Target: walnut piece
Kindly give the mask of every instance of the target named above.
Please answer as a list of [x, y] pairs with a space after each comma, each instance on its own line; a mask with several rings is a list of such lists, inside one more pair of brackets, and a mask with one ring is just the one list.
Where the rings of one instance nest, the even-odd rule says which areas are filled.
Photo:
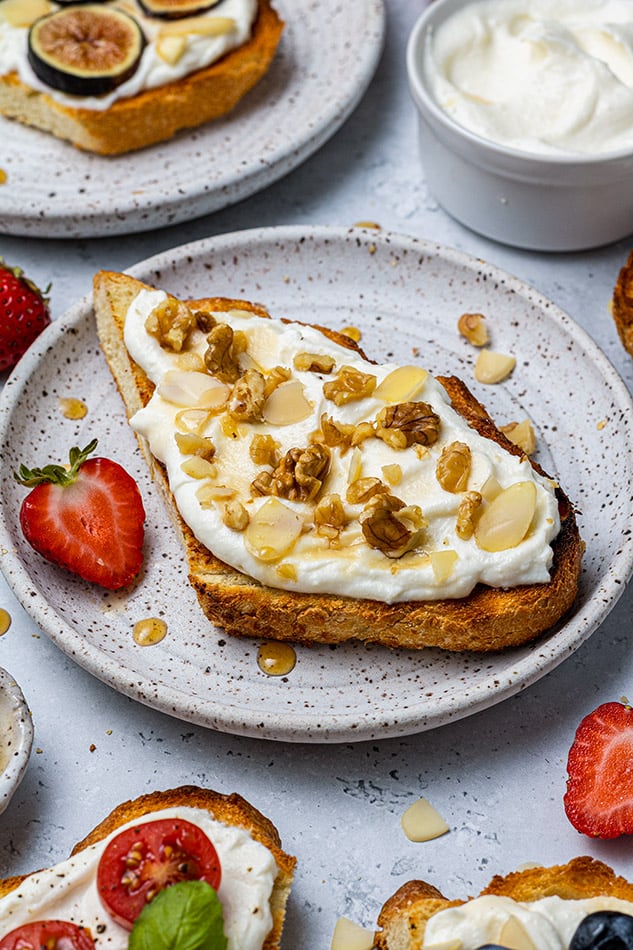
[[175, 432], [175, 439], [179, 449], [182, 454], [187, 455], [197, 456], [206, 460], [211, 460], [215, 454], [215, 446], [213, 442], [210, 438], [204, 437], [193, 432]]
[[255, 434], [252, 438], [249, 449], [249, 454], [252, 461], [257, 465], [269, 465], [274, 468], [278, 463], [277, 450], [280, 444], [270, 435]]
[[255, 494], [277, 496], [296, 501], [311, 501], [316, 498], [329, 471], [331, 455], [327, 447], [317, 443], [305, 448], [294, 448], [289, 450], [272, 472], [260, 472], [251, 483], [251, 487]]
[[330, 447], [338, 447], [341, 451], [341, 455], [344, 455], [348, 448], [357, 446], [366, 439], [374, 436], [374, 429], [372, 424], [368, 422], [362, 422], [357, 425], [339, 422], [323, 413], [320, 420], [321, 432], [314, 435], [314, 441], [321, 441]]
[[456, 527], [456, 534], [463, 540], [469, 540], [474, 533], [476, 516], [482, 504], [483, 499], [481, 494], [476, 491], [470, 491], [465, 493], [460, 502], [457, 514]]
[[379, 550], [390, 558], [398, 558], [419, 545], [423, 530], [427, 524], [420, 508], [416, 505], [406, 506], [404, 502], [393, 495], [381, 493], [373, 497], [360, 516], [361, 528], [366, 541], [370, 546]]
[[479, 347], [486, 345], [489, 341], [489, 336], [484, 315], [480, 313], [463, 313], [460, 317], [457, 325], [459, 333], [469, 342], [473, 345]]
[[292, 374], [289, 369], [281, 366], [275, 366], [269, 371], [265, 381], [265, 395], [267, 399], [277, 387], [291, 378]]
[[444, 447], [436, 466], [436, 477], [443, 490], [453, 493], [458, 493], [466, 490], [471, 469], [471, 451], [468, 444], [456, 441]]
[[339, 407], [353, 401], [357, 401], [369, 396], [373, 393], [377, 381], [375, 376], [363, 373], [351, 366], [343, 366], [339, 371], [336, 378], [323, 384], [323, 391], [326, 398], [332, 401]]
[[249, 369], [235, 382], [228, 404], [228, 412], [233, 419], [243, 422], [256, 422], [263, 420], [263, 409], [265, 401], [265, 383], [263, 375], [257, 370]]
[[162, 347], [177, 353], [181, 352], [185, 346], [192, 330], [197, 326], [195, 314], [182, 302], [172, 297], [168, 298], [152, 310], [145, 322], [145, 328], [149, 334], [155, 337]]
[[392, 406], [388, 406], [381, 410], [377, 417], [376, 436], [394, 448], [405, 448], [415, 444], [426, 446], [434, 444], [439, 437], [440, 423], [440, 418], [433, 410], [430, 405], [424, 402], [404, 402]]
[[209, 372], [225, 383], [235, 383], [241, 375], [241, 371], [238, 359], [240, 354], [246, 350], [246, 336], [240, 331], [234, 332], [227, 323], [218, 323], [211, 330], [207, 336], [208, 347], [204, 355], [205, 364]]
[[346, 501], [351, 504], [361, 504], [365, 505], [371, 498], [380, 493], [389, 493], [389, 489], [379, 478], [368, 476], [356, 480], [350, 484], [346, 492]]
[[231, 500], [224, 505], [222, 512], [222, 520], [225, 525], [233, 530], [241, 532], [245, 530], [249, 523], [249, 516], [243, 504], [236, 500]]
[[335, 359], [330, 356], [323, 354], [316, 354], [303, 352], [296, 355], [293, 361], [295, 369], [299, 371], [327, 374], [331, 373], [335, 365]]
[[336, 492], [325, 496], [319, 501], [314, 510], [314, 521], [316, 533], [329, 539], [331, 544], [336, 544], [343, 529], [349, 521], [340, 497]]
[[519, 422], [512, 422], [505, 425], [501, 425], [499, 428], [513, 444], [517, 445], [528, 456], [532, 455], [536, 450], [536, 434], [529, 418]]

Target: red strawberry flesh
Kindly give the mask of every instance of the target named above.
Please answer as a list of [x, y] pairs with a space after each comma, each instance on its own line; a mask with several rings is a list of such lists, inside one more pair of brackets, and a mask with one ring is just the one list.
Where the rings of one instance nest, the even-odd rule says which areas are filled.
[[113, 590], [128, 584], [139, 571], [143, 560], [144, 512], [141, 496], [135, 481], [117, 462], [103, 458], [93, 458], [83, 462], [74, 481], [66, 486], [43, 481], [35, 486], [23, 501], [20, 512], [20, 523], [25, 536], [32, 547], [49, 560], [66, 568], [87, 580]]
[[51, 323], [47, 297], [27, 278], [19, 268], [10, 268], [0, 259], [0, 372], [10, 369], [14, 366], [38, 336]]
[[568, 758], [568, 779], [564, 802], [565, 811], [573, 826], [580, 832], [593, 837], [610, 838], [633, 833], [633, 708], [620, 702], [609, 702], [600, 706], [582, 720], [578, 728]]

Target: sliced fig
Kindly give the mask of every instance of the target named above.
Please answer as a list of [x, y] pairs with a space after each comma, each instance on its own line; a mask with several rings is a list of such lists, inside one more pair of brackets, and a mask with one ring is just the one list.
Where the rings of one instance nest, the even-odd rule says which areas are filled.
[[218, 4], [222, 0], [138, 0], [139, 6], [148, 16], [166, 19], [176, 19], [194, 16], [205, 12]]
[[64, 7], [37, 20], [29, 30], [28, 59], [36, 75], [50, 87], [72, 95], [95, 96], [106, 94], [128, 79], [138, 68], [146, 40], [138, 22], [127, 13], [101, 4], [91, 3]]

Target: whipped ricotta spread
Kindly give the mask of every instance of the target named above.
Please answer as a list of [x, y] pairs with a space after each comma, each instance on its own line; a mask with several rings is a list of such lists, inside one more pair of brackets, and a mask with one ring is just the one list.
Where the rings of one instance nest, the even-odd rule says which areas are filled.
[[[240, 372], [255, 368], [268, 383], [281, 366], [285, 373], [265, 404], [261, 421], [236, 421], [231, 415], [235, 392], [205, 370], [206, 333], [194, 328], [183, 352], [173, 352], [148, 331], [146, 321], [168, 298], [162, 291], [143, 289], [131, 304], [125, 322], [124, 337], [127, 350], [157, 388], [148, 404], [131, 418], [132, 428], [146, 439], [154, 456], [164, 464], [178, 509], [198, 540], [224, 562], [269, 586], [297, 591], [329, 593], [388, 602], [466, 597], [478, 582], [498, 587], [547, 582], [552, 559], [551, 542], [561, 527], [553, 484], [535, 472], [526, 457], [513, 456], [472, 429], [452, 407], [444, 387], [422, 368], [372, 364], [310, 326], [257, 316], [242, 310], [214, 314], [218, 323], [227, 325], [247, 343], [239, 355]], [[457, 531], [457, 519], [465, 498], [493, 483], [499, 492], [521, 483], [533, 485], [534, 509], [526, 534], [515, 546], [496, 551], [482, 550], [474, 536], [464, 540]], [[271, 480], [276, 463], [264, 464], [253, 449], [259, 436], [274, 443], [277, 463], [293, 449], [306, 449], [323, 439], [322, 427], [328, 419], [350, 434], [371, 434], [356, 445], [330, 439], [330, 463], [315, 499], [292, 498], [282, 490], [260, 494], [252, 482]], [[370, 427], [390, 403], [400, 403], [406, 389], [411, 400], [437, 415], [437, 440], [430, 446], [395, 447], [377, 436]], [[404, 504], [411, 532], [411, 547], [399, 554], [368, 542], [364, 520], [374, 501], [357, 496], [367, 480]], [[444, 490], [436, 473], [441, 453], [458, 443], [469, 447], [470, 468], [463, 491]], [[338, 405], [325, 391], [354, 372], [369, 375], [377, 383], [371, 394]], [[186, 431], [189, 424], [215, 448], [207, 467], [187, 457]], [[227, 504], [237, 504], [244, 521], [227, 519]], [[189, 412], [199, 405], [213, 406], [205, 413]], [[305, 368], [313, 357], [318, 365]]]
[[498, 144], [533, 153], [595, 155], [633, 147], [633, 10], [629, 0], [475, 0], [464, 5], [427, 34], [424, 55], [424, 73], [428, 89], [441, 108], [455, 121], [471, 131]]
[[[0, 75], [16, 72], [23, 83], [34, 89], [47, 94], [63, 105], [100, 111], [108, 109], [116, 100], [133, 96], [145, 90], [162, 86], [210, 65], [232, 50], [244, 44], [249, 39], [257, 14], [257, 0], [224, 0], [204, 13], [190, 19], [192, 32], [186, 32], [187, 19], [177, 20], [178, 42], [184, 41], [177, 59], [173, 61], [161, 54], [161, 42], [173, 27], [168, 20], [147, 16], [134, 0], [114, 0], [108, 4], [133, 16], [139, 23], [147, 41], [138, 69], [128, 80], [109, 93], [102, 96], [80, 97], [66, 94], [48, 86], [35, 75], [28, 61], [28, 29], [11, 25], [0, 15]], [[220, 21], [220, 32], [216, 35], [200, 28], [200, 20], [211, 23]], [[50, 3], [50, 11], [62, 8], [59, 4]]]
[[581, 921], [591, 913], [606, 910], [618, 911], [633, 916], [633, 904], [623, 900], [609, 897], [596, 897], [569, 901], [556, 896], [545, 897], [531, 902], [517, 902], [505, 896], [484, 895], [459, 906], [440, 911], [428, 920], [425, 931], [423, 949], [460, 940], [460, 950], [476, 950], [483, 945], [501, 939], [504, 927], [513, 921], [517, 922], [530, 939], [536, 950], [567, 950], [574, 933]]
[[276, 863], [271, 852], [242, 829], [216, 821], [202, 808], [181, 807], [159, 810], [118, 828], [112, 835], [52, 868], [29, 875], [21, 885], [0, 899], [0, 936], [24, 924], [47, 919], [59, 919], [89, 928], [97, 948], [111, 950], [126, 950], [130, 933], [113, 921], [101, 903], [96, 886], [96, 877], [99, 860], [108, 842], [124, 829], [162, 818], [178, 818], [198, 825], [211, 840], [219, 856], [222, 872], [218, 895], [223, 907], [224, 930], [228, 941], [228, 950], [260, 950], [273, 924], [269, 901], [277, 871]]

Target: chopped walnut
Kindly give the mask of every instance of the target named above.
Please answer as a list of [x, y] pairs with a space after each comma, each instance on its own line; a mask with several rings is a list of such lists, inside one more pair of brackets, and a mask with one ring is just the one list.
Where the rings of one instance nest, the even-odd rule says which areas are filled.
[[327, 447], [317, 443], [305, 448], [294, 448], [289, 450], [272, 472], [260, 472], [253, 481], [251, 487], [255, 494], [276, 496], [298, 501], [312, 501], [317, 495], [329, 470], [330, 462], [330, 453]]
[[235, 420], [252, 422], [261, 421], [263, 417], [263, 409], [265, 401], [265, 383], [263, 375], [257, 370], [249, 369], [235, 383], [229, 401], [228, 412]]
[[457, 493], [465, 491], [467, 487], [471, 469], [471, 450], [467, 444], [455, 441], [444, 447], [436, 466], [436, 476], [439, 483], [444, 490], [453, 493]]
[[342, 501], [338, 494], [334, 493], [323, 497], [316, 506], [314, 512], [314, 521], [317, 535], [327, 537], [333, 545], [338, 541], [340, 534], [348, 521]]
[[336, 378], [323, 384], [324, 395], [338, 406], [344, 405], [352, 401], [358, 401], [372, 394], [376, 386], [376, 377], [370, 374], [365, 374], [350, 366], [342, 366]]
[[205, 364], [209, 372], [225, 383], [235, 383], [241, 375], [241, 371], [238, 360], [239, 356], [246, 348], [246, 336], [239, 331], [235, 332], [227, 323], [218, 323], [211, 330], [207, 336], [208, 347], [204, 355]]
[[265, 380], [264, 390], [267, 399], [271, 394], [280, 384], [289, 380], [292, 375], [291, 371], [287, 368], [281, 366], [277, 366], [270, 370]]
[[194, 315], [198, 329], [207, 334], [217, 325], [217, 321], [214, 315], [207, 311], [196, 311]]
[[210, 461], [215, 455], [215, 445], [211, 439], [199, 435], [194, 432], [175, 432], [175, 439], [179, 449], [182, 454], [187, 455], [197, 456]]
[[468, 491], [461, 499], [457, 514], [456, 527], [456, 532], [459, 537], [464, 540], [468, 540], [472, 537], [475, 526], [476, 515], [480, 508], [482, 503], [482, 495], [476, 491]]
[[392, 495], [380, 493], [372, 498], [360, 517], [361, 528], [366, 541], [370, 546], [383, 552], [388, 557], [397, 559], [420, 544], [422, 532], [427, 523], [419, 507], [415, 505], [408, 506], [401, 500]]
[[359, 478], [349, 485], [346, 494], [346, 501], [351, 504], [365, 504], [376, 495], [382, 493], [389, 493], [389, 489], [378, 477], [367, 477]]
[[354, 326], [348, 326], [341, 328], [339, 332], [353, 341], [353, 342], [358, 343], [361, 341], [362, 334], [359, 328]]
[[151, 311], [145, 322], [145, 328], [149, 334], [155, 337], [162, 347], [169, 349], [179, 354], [185, 346], [192, 330], [197, 326], [195, 315], [184, 303], [172, 297], [168, 298]]
[[295, 356], [293, 363], [296, 370], [301, 371], [326, 374], [331, 373], [335, 365], [335, 359], [329, 356], [322, 354], [300, 353]]
[[460, 317], [457, 325], [459, 333], [469, 342], [473, 345], [479, 347], [486, 345], [489, 341], [489, 339], [485, 316], [480, 313], [463, 313]]
[[249, 523], [249, 516], [243, 504], [235, 499], [225, 504], [222, 511], [222, 520], [225, 525], [233, 530], [241, 532], [245, 530]]
[[434, 444], [438, 440], [440, 425], [440, 418], [433, 410], [430, 405], [424, 402], [404, 402], [392, 406], [388, 406], [381, 410], [376, 419], [377, 424], [376, 435], [393, 448], [404, 448], [416, 444], [426, 446]]
[[258, 465], [269, 465], [274, 468], [278, 463], [277, 450], [280, 444], [270, 435], [255, 434], [252, 438], [249, 449], [249, 454], [252, 461]]
[[534, 429], [529, 419], [524, 419], [521, 423], [513, 422], [500, 426], [500, 429], [512, 443], [518, 446], [528, 456], [532, 455], [536, 450], [536, 437]]
[[357, 425], [338, 422], [332, 418], [323, 413], [320, 420], [321, 432], [314, 435], [313, 441], [323, 441], [328, 447], [339, 447], [343, 456], [348, 448], [357, 446], [366, 439], [375, 435], [372, 424], [368, 422], [362, 422]]

